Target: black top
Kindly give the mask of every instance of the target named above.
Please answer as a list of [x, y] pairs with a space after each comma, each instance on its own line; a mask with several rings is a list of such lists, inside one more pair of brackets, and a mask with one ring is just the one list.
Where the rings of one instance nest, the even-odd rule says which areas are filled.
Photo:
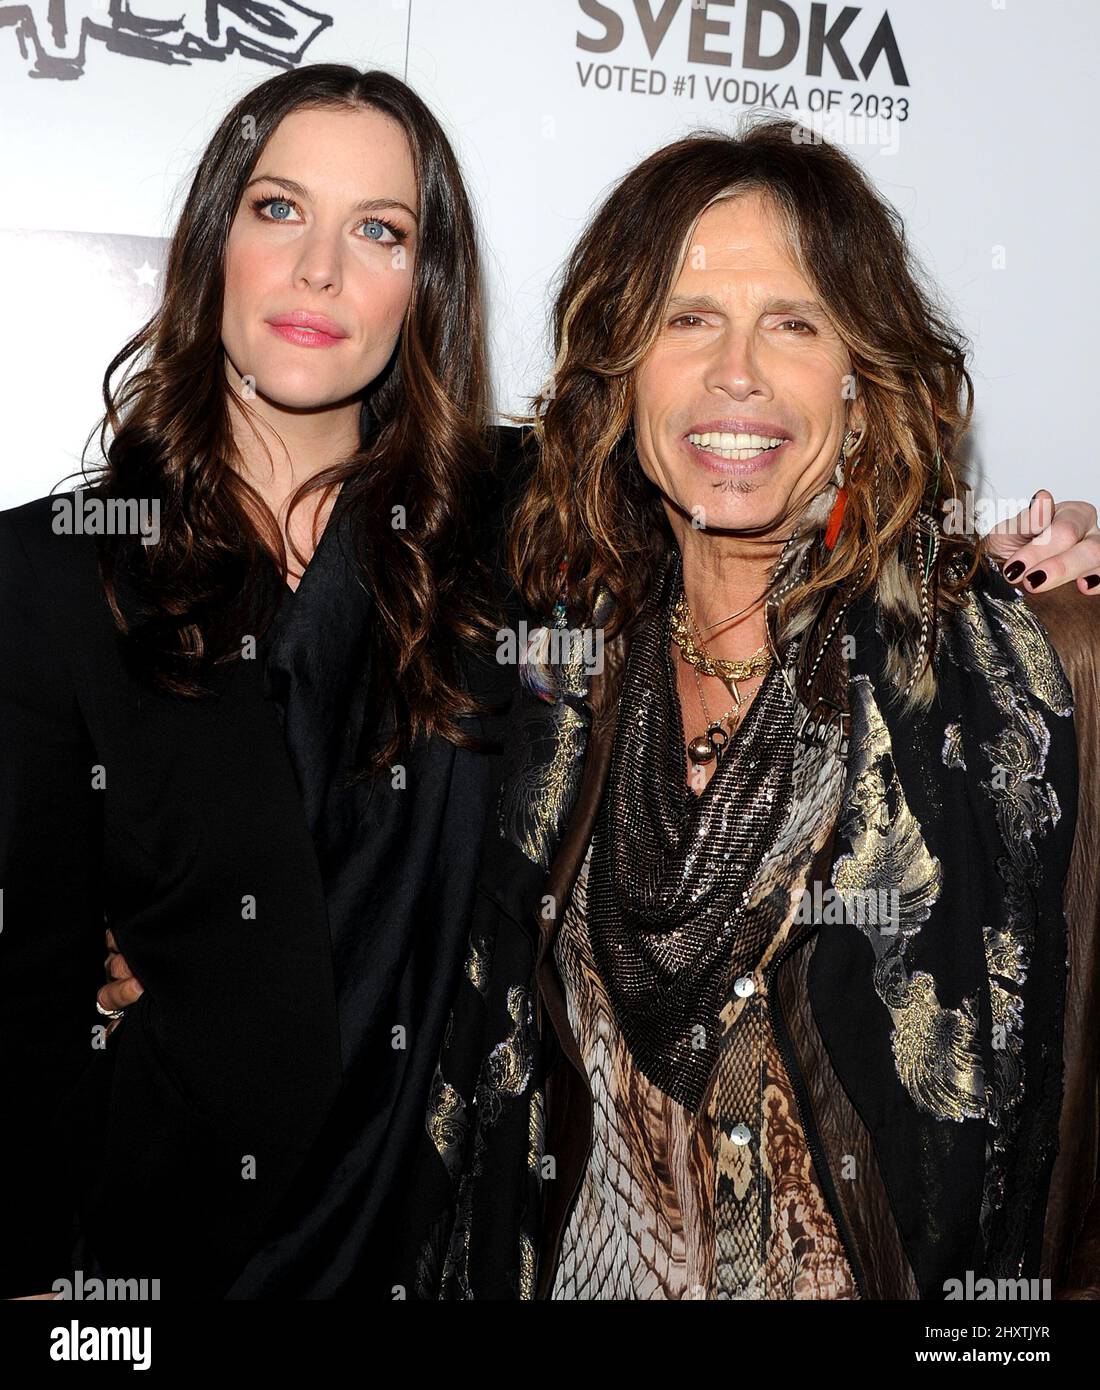
[[[342, 493], [296, 591], [286, 585], [277, 616], [262, 645], [268, 694], [279, 712], [322, 874], [331, 939], [345, 1081], [328, 1121], [262, 1245], [229, 1292], [230, 1298], [389, 1296], [397, 1274], [390, 1254], [395, 1221], [399, 1220], [410, 1147], [424, 1127], [427, 1097], [451, 1001], [463, 962], [478, 867], [478, 848], [498, 778], [498, 755], [457, 748], [440, 737], [421, 742], [388, 773], [350, 781], [367, 756], [367, 731], [380, 728], [378, 714], [367, 707], [373, 601], [359, 577]], [[468, 652], [463, 662], [467, 684], [501, 706], [511, 694], [516, 668], [476, 661]], [[466, 720], [470, 732], [500, 740], [500, 718]]]
[[[217, 1297], [230, 1285], [308, 1153], [342, 1081], [339, 1028], [323, 884], [277, 713], [265, 695], [259, 661], [243, 659], [214, 668], [215, 695], [199, 699], [155, 693], [129, 670], [97, 571], [95, 535], [55, 527], [54, 506], [78, 501], [71, 493], [0, 512], [0, 885], [4, 893], [0, 938], [0, 1107], [19, 1139], [0, 1147], [0, 1187], [19, 1196], [0, 1217], [0, 1282], [11, 1295], [44, 1292], [71, 1271], [75, 1215], [84, 1241], [77, 1267], [89, 1273], [92, 1258], [111, 1278], [160, 1278], [160, 1297]], [[104, 927], [109, 926], [144, 992], [104, 1045], [95, 992], [103, 985]]]

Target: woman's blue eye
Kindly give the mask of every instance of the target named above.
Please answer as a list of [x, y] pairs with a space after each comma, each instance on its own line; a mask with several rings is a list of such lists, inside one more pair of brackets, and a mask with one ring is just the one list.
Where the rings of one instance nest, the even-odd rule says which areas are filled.
[[297, 210], [294, 202], [288, 199], [269, 196], [258, 198], [252, 201], [251, 205], [257, 216], [264, 220], [287, 221], [288, 215], [274, 212], [270, 218], [263, 216], [274, 208], [284, 208], [291, 212]]
[[[296, 202], [289, 198], [269, 196], [258, 198], [252, 201], [251, 206], [261, 220], [276, 221], [289, 221], [289, 213], [300, 211]], [[408, 234], [404, 229], [381, 218], [368, 218], [361, 223], [359, 227], [375, 229], [365, 232], [362, 239], [373, 240], [377, 243], [386, 244], [383, 240], [383, 234], [388, 231], [393, 235], [395, 245], [404, 241]], [[278, 208], [285, 208], [287, 213], [277, 213], [272, 210]]]

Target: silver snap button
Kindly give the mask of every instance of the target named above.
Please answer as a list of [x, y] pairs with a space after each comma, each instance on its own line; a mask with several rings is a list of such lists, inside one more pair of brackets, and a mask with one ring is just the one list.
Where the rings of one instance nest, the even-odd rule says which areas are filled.
[[752, 976], [745, 976], [737, 977], [734, 983], [734, 991], [737, 996], [742, 998], [750, 996], [755, 993], [756, 987], [755, 982]]
[[743, 1123], [738, 1123], [730, 1132], [729, 1136], [733, 1143], [740, 1145], [747, 1144], [751, 1138], [751, 1132], [747, 1125]]

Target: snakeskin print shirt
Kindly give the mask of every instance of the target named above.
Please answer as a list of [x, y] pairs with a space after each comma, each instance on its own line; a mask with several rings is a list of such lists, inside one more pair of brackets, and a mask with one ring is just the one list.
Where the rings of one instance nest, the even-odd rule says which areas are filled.
[[[793, 1091], [768, 1019], [762, 969], [738, 980], [725, 1015], [726, 1043], [698, 1116], [653, 1085], [633, 1064], [592, 957], [585, 920], [591, 844], [555, 943], [555, 957], [565, 990], [570, 1022], [588, 1072], [594, 1097], [594, 1145], [563, 1240], [551, 1294], [556, 1299], [852, 1299], [859, 1296], [835, 1226], [814, 1174]], [[793, 919], [793, 910], [764, 957], [771, 956]]]

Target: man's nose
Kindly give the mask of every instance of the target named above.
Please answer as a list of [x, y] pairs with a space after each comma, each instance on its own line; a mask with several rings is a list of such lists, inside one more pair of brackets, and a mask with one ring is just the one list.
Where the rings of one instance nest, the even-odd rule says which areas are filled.
[[732, 397], [741, 398], [763, 391], [769, 391], [759, 359], [758, 348], [753, 331], [729, 325], [716, 342], [705, 373], [705, 384], [708, 390], [721, 391]]

